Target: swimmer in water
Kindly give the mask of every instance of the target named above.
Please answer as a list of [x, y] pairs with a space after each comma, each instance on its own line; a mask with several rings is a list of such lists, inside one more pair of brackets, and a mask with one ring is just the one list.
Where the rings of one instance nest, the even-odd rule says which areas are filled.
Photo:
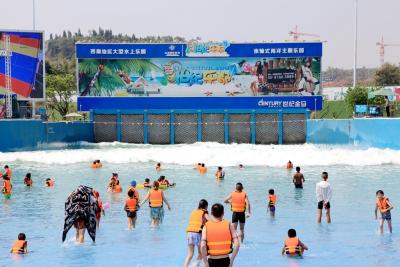
[[382, 190], [378, 190], [376, 193], [376, 199], [375, 216], [376, 220], [378, 218], [377, 215], [378, 209], [381, 215], [380, 222], [380, 231], [382, 235], [383, 233], [384, 222], [386, 219], [390, 234], [391, 233], [392, 233], [391, 210], [393, 209], [393, 205], [390, 203], [389, 198], [387, 198]]
[[48, 187], [54, 187], [54, 180], [50, 179], [52, 178], [47, 178], [45, 181], [45, 186]]
[[11, 181], [8, 175], [5, 172], [2, 177], [3, 179], [2, 188], [1, 190], [3, 194], [6, 199], [10, 199], [12, 194], [12, 186]]
[[267, 201], [268, 209], [267, 211], [269, 211], [271, 216], [271, 217], [275, 217], [275, 212], [276, 208], [277, 198], [275, 194], [274, 189], [269, 189], [269, 193]]
[[242, 243], [244, 239], [244, 230], [246, 218], [246, 211], [248, 211], [248, 213], [247, 217], [249, 217], [251, 213], [250, 204], [248, 197], [246, 192], [243, 191], [243, 187], [242, 183], [237, 183], [236, 186], [235, 191], [226, 197], [224, 202], [226, 203], [230, 203], [231, 205], [231, 209], [233, 213], [232, 216], [232, 223], [235, 230], [237, 230], [238, 222], [240, 225], [240, 237]]
[[4, 166], [5, 174], [7, 174], [7, 175], [10, 179], [11, 181], [13, 173], [11, 169], [8, 165], [6, 165]]
[[143, 187], [147, 188], [151, 188], [150, 180], [151, 179], [147, 178], [144, 180]]
[[115, 193], [121, 193], [122, 191], [122, 187], [120, 186], [120, 182], [118, 179], [115, 183], [113, 189], [112, 187], [112, 192]]
[[202, 163], [200, 168], [199, 171], [200, 174], [206, 174], [207, 172], [207, 168], [206, 168], [204, 163]]
[[295, 229], [289, 229], [288, 232], [288, 239], [285, 240], [284, 245], [282, 251], [282, 255], [295, 256], [302, 256], [305, 250], [309, 250], [307, 246], [301, 242], [297, 236], [296, 231]]
[[218, 167], [218, 168], [215, 174], [216, 179], [224, 179], [225, 175], [225, 173], [222, 167]]
[[160, 172], [161, 170], [161, 163], [157, 163], [155, 168], [157, 172]]
[[244, 168], [243, 164], [239, 164], [239, 169], [243, 169]]
[[150, 210], [151, 224], [153, 226], [157, 226], [162, 222], [164, 215], [163, 202], [167, 205], [168, 209], [171, 210], [171, 208], [165, 196], [163, 191], [159, 189], [159, 185], [158, 181], [154, 181], [153, 183], [153, 187], [148, 193], [141, 203], [140, 202], [140, 206], [144, 206], [142, 205], [147, 201], [149, 201]]
[[197, 163], [197, 164], [194, 169], [198, 171], [199, 172], [200, 172], [201, 164], [202, 163]]
[[194, 248], [196, 247], [198, 248], [197, 267], [202, 259], [201, 254], [200, 246], [201, 242], [201, 233], [205, 223], [211, 219], [208, 214], [208, 203], [205, 199], [201, 199], [199, 203], [198, 208], [192, 211], [189, 219], [189, 223], [186, 229], [187, 233], [188, 254], [185, 260], [184, 267], [188, 267], [192, 258], [194, 254]]
[[19, 233], [18, 236], [18, 240], [15, 241], [12, 247], [10, 252], [14, 254], [24, 254], [28, 253], [27, 247], [28, 243], [26, 240], [26, 235], [23, 233]]
[[102, 164], [99, 159], [97, 160], [96, 161], [96, 168], [102, 168], [103, 165]]
[[24, 179], [24, 183], [27, 187], [31, 187], [33, 183], [32, 179], [31, 178], [31, 173], [27, 173]]
[[137, 211], [139, 208], [139, 204], [138, 206], [139, 200], [136, 196], [135, 197], [134, 191], [130, 190], [128, 192], [128, 196], [125, 202], [124, 210], [127, 212], [128, 222], [128, 226], [129, 230], [135, 229], [137, 216]]
[[136, 190], [136, 181], [134, 180], [133, 179], [130, 183], [130, 185], [127, 192], [128, 192], [128, 196], [129, 194], [129, 193], [131, 190], [134, 194], [134, 196], [137, 200], [139, 203], [139, 199], [140, 199], [138, 190]]
[[295, 186], [295, 188], [299, 189], [303, 189], [303, 184], [305, 181], [304, 175], [300, 172], [300, 167], [297, 166], [296, 168], [296, 172], [293, 177], [293, 182]]
[[293, 163], [289, 160], [286, 166], [287, 169], [289, 170], [293, 169]]

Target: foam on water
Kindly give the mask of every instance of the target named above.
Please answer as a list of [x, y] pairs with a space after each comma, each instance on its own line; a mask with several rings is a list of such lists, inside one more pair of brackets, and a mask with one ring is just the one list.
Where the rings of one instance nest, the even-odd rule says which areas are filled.
[[53, 144], [49, 150], [22, 152], [0, 153], [0, 162], [17, 162], [21, 161], [45, 164], [69, 164], [87, 162], [97, 159], [110, 163], [133, 163], [159, 161], [164, 163], [184, 165], [192, 165], [198, 162], [204, 162], [211, 166], [234, 166], [240, 164], [248, 166], [268, 166], [275, 167], [280, 166], [289, 160], [293, 161], [296, 165], [307, 166], [349, 165], [358, 166], [391, 164], [400, 165], [400, 150], [369, 148], [364, 148], [345, 146], [314, 145], [310, 144], [300, 145], [286, 145], [282, 146], [268, 145], [235, 144], [199, 143], [188, 145], [142, 145], [115, 143], [102, 143], [98, 144], [80, 143], [75, 145], [59, 144]]

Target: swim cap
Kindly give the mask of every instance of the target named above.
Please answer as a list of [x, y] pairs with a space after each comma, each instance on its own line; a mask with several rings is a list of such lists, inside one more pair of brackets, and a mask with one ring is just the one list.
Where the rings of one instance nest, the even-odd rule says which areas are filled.
[[134, 180], [132, 180], [130, 184], [131, 184], [131, 186], [135, 187], [136, 185], [136, 181]]

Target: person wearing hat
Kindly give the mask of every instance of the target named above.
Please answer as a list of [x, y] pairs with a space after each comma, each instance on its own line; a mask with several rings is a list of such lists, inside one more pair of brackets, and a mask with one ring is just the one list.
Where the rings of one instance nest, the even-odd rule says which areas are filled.
[[139, 203], [139, 193], [137, 189], [136, 191], [136, 181], [134, 180], [133, 179], [130, 183], [130, 185], [127, 192], [129, 195], [129, 191], [133, 191], [134, 197], [135, 198], [136, 198]]

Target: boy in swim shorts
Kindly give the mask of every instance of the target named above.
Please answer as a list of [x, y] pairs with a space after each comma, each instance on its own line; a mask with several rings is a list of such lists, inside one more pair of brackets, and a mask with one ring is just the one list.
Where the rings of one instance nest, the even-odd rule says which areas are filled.
[[392, 208], [393, 210], [393, 205], [390, 203], [389, 198], [387, 198], [382, 190], [378, 190], [376, 193], [376, 200], [375, 217], [377, 220], [377, 213], [378, 209], [380, 213], [381, 214], [380, 223], [380, 230], [381, 234], [383, 234], [383, 230], [384, 222], [386, 219], [388, 226], [390, 234], [391, 232], [392, 234], [391, 212]]

